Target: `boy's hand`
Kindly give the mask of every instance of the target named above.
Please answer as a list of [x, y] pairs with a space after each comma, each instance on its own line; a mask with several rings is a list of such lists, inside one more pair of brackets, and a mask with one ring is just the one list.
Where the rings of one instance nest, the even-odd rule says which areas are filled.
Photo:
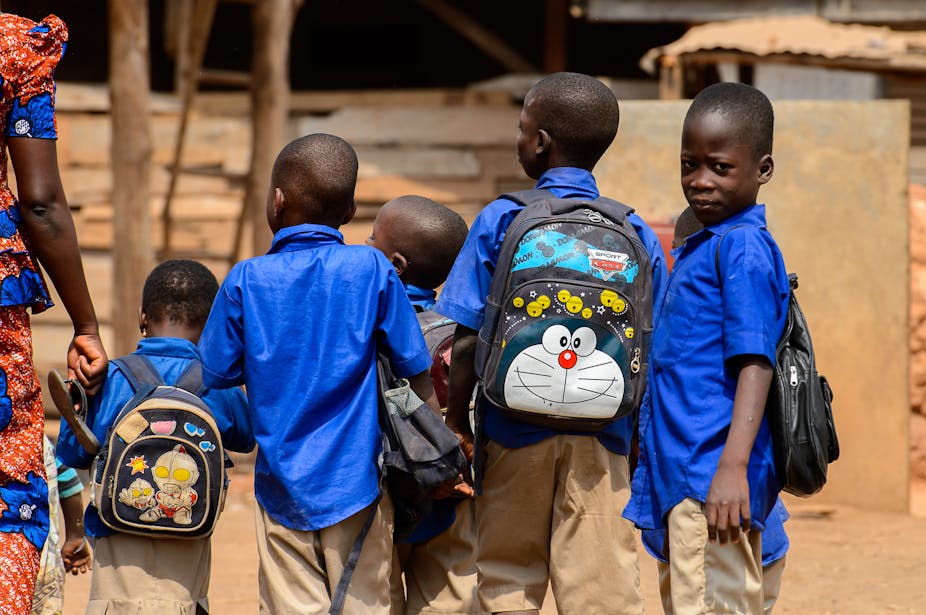
[[733, 464], [726, 464], [721, 461], [712, 480], [705, 505], [705, 512], [708, 528], [708, 538], [711, 543], [719, 542], [724, 545], [728, 542], [737, 543], [740, 538], [740, 527], [745, 533], [751, 529], [750, 496], [746, 467]]
[[65, 567], [65, 571], [75, 575], [87, 572], [92, 569], [92, 555], [90, 547], [85, 538], [82, 537], [69, 539], [64, 542], [61, 548], [61, 555]]
[[75, 334], [67, 351], [68, 378], [78, 380], [88, 394], [92, 395], [98, 391], [107, 373], [108, 359], [100, 338], [98, 334]]
[[473, 432], [468, 422], [460, 426], [454, 424], [448, 420], [446, 424], [458, 437], [460, 447], [468, 461], [473, 464], [475, 449], [474, 441], [475, 441]]
[[449, 497], [466, 498], [470, 498], [475, 496], [473, 489], [466, 481], [462, 474], [447, 481], [436, 490], [433, 495], [434, 499], [444, 499]]

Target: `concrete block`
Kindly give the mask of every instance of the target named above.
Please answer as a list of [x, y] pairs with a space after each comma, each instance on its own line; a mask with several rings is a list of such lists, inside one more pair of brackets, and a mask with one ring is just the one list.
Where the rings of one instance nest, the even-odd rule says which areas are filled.
[[380, 147], [357, 147], [359, 163], [359, 177], [366, 178], [388, 175], [401, 175], [411, 177], [432, 178], [473, 178], [478, 176], [482, 170], [479, 160], [471, 151], [460, 149], [434, 148]]

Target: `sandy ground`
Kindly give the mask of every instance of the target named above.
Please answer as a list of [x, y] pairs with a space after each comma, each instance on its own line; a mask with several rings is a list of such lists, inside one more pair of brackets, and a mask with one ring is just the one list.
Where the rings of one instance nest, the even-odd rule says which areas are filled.
[[[926, 483], [918, 483], [913, 490], [914, 515], [887, 514], [842, 507], [819, 506], [812, 499], [804, 501], [788, 500], [792, 516], [786, 526], [792, 545], [788, 557], [781, 597], [774, 612], [799, 614], [868, 615], [890, 613], [926, 613], [926, 584], [922, 579], [926, 565]], [[248, 464], [241, 464], [235, 471], [225, 510], [213, 539], [213, 562], [210, 595], [212, 612], [221, 615], [249, 615], [257, 612], [257, 559], [254, 532], [254, 498]], [[641, 577], [648, 613], [660, 613], [655, 562], [644, 553], [641, 557]], [[82, 614], [89, 589], [89, 575], [67, 578], [65, 615]], [[555, 615], [552, 599], [549, 595], [543, 615]]]

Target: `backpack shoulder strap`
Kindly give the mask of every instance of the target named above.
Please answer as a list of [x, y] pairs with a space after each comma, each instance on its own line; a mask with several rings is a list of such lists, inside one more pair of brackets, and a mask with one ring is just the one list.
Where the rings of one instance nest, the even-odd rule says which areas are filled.
[[153, 388], [165, 384], [163, 379], [160, 374], [148, 358], [143, 355], [134, 353], [112, 360], [121, 370], [131, 386], [134, 392], [138, 392], [141, 388]]
[[514, 202], [525, 207], [551, 200], [556, 198], [553, 194], [546, 190], [538, 189], [529, 189], [520, 191], [501, 194], [498, 198], [503, 198]]
[[581, 207], [591, 208], [610, 217], [618, 219], [623, 218], [634, 212], [633, 208], [613, 199], [599, 195], [596, 199], [570, 198], [562, 198], [558, 197], [548, 190], [540, 189], [526, 190], [502, 194], [498, 198], [505, 198], [526, 207], [546, 202], [550, 202], [550, 213], [554, 215], [566, 212]]
[[174, 386], [187, 391], [198, 396], [203, 388], [202, 363], [198, 360], [193, 359], [188, 365], [178, 379]]

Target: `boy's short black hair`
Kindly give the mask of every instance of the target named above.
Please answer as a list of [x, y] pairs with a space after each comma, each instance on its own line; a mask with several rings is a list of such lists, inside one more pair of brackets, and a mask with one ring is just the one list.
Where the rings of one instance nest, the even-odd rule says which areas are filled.
[[345, 140], [333, 135], [322, 133], [315, 133], [295, 139], [284, 147], [275, 160], [271, 177], [272, 185], [282, 190], [288, 202], [304, 209], [306, 214], [313, 222], [324, 223], [330, 219], [338, 222], [333, 226], [339, 226], [343, 220], [343, 216], [353, 204], [358, 168], [358, 159], [353, 147]]
[[569, 72], [558, 72], [543, 78], [529, 91], [525, 100], [525, 107], [530, 106], [530, 112], [540, 129], [546, 130], [555, 142], [563, 156], [572, 164], [580, 168], [591, 170], [612, 143], [617, 133], [619, 122], [619, 107], [617, 99], [611, 89], [599, 80], [584, 74]]
[[754, 159], [758, 160], [765, 155], [771, 155], [773, 144], [774, 114], [772, 105], [766, 95], [756, 88], [740, 83], [718, 83], [704, 89], [694, 99], [687, 113], [686, 118], [703, 116], [715, 112], [720, 113], [735, 130], [737, 138], [743, 142], [748, 142], [753, 149]]
[[409, 261], [407, 278], [410, 283], [423, 288], [435, 289], [445, 281], [467, 236], [468, 228], [462, 217], [452, 210], [426, 197], [415, 195], [407, 195], [396, 198], [385, 204], [401, 216], [400, 224], [391, 226], [394, 232], [389, 238], [396, 250]]
[[210, 270], [197, 261], [182, 259], [175, 259], [163, 262], [154, 268], [145, 281], [142, 297], [142, 307], [150, 320], [157, 322], [173, 322], [193, 327], [204, 327], [219, 287], [217, 280]]

